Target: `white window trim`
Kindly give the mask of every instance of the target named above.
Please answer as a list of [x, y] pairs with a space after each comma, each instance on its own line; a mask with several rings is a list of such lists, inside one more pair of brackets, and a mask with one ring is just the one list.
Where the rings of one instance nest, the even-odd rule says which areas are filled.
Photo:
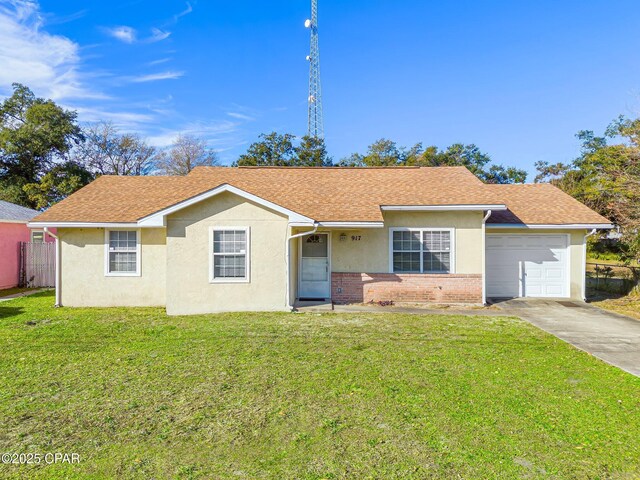
[[[438, 228], [432, 227], [428, 228], [412, 227], [394, 227], [389, 229], [389, 244], [388, 248], [389, 262], [389, 273], [394, 274], [428, 274], [439, 275], [456, 274], [456, 241], [455, 228], [445, 227]], [[423, 240], [423, 232], [436, 231], [446, 231], [450, 233], [450, 270], [447, 272], [436, 272], [432, 271], [422, 272], [394, 272], [393, 265], [393, 233], [400, 231], [420, 232], [420, 239], [421, 245]], [[420, 261], [421, 270], [423, 267], [423, 255], [424, 251], [421, 246]]]
[[30, 232], [30, 242], [33, 243], [34, 243], [34, 239], [33, 237], [34, 233], [42, 233], [42, 243], [46, 243], [46, 235], [43, 229], [31, 229]]
[[[137, 228], [112, 228], [110, 229], [105, 229], [104, 262], [105, 274], [104, 272], [105, 277], [141, 277], [141, 229]], [[113, 231], [136, 231], [136, 272], [109, 272], [109, 246], [110, 232]]]
[[[214, 284], [239, 283], [250, 283], [251, 279], [251, 271], [250, 267], [251, 263], [251, 242], [250, 227], [246, 226], [211, 226], [209, 229], [209, 283]], [[214, 231], [228, 231], [231, 230], [238, 230], [245, 231], [246, 237], [246, 248], [245, 255], [246, 261], [245, 274], [245, 278], [231, 278], [227, 277], [217, 278], [214, 277]]]

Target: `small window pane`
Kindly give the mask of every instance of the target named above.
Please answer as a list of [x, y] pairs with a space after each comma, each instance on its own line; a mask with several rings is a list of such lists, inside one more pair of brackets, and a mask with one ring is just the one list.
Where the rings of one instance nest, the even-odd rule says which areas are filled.
[[44, 232], [40, 231], [32, 231], [31, 234], [31, 242], [34, 243], [44, 243]]
[[214, 232], [214, 253], [246, 253], [246, 231], [240, 230], [218, 230]]
[[433, 253], [425, 252], [423, 256], [423, 266], [424, 272], [450, 272], [450, 252], [443, 252]]
[[394, 272], [420, 272], [420, 252], [393, 252], [393, 268]]
[[420, 242], [420, 232], [402, 231], [393, 231], [393, 250], [396, 251], [418, 251], [421, 249]]
[[427, 231], [423, 233], [423, 238], [425, 251], [450, 251], [450, 231]]
[[214, 255], [214, 278], [246, 278], [246, 255]]
[[110, 272], [136, 273], [136, 253], [134, 252], [131, 253], [127, 252], [110, 252], [110, 259], [109, 257], [110, 269], [109, 267]]

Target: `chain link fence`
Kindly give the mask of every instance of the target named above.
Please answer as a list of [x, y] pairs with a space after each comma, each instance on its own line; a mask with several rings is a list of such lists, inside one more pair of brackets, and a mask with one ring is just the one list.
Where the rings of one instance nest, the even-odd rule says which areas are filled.
[[588, 296], [593, 296], [599, 293], [606, 293], [618, 295], [626, 295], [634, 291], [640, 291], [640, 267], [636, 267], [595, 263], [588, 262], [586, 265], [587, 285], [587, 292]]

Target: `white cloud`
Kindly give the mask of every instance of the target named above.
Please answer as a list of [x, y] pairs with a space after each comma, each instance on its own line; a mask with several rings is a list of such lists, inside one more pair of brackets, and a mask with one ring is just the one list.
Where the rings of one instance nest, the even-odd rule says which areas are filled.
[[79, 70], [80, 61], [78, 44], [63, 36], [48, 34], [42, 30], [43, 18], [36, 2], [25, 0], [11, 0], [0, 5], [0, 79], [0, 91], [8, 93], [13, 82], [24, 83], [41, 95], [57, 100], [73, 98], [104, 98], [104, 95], [92, 90], [84, 85]]
[[155, 43], [166, 39], [171, 35], [171, 31], [165, 31], [158, 28], [151, 28], [151, 35], [145, 38], [139, 39], [138, 36], [138, 32], [133, 27], [127, 26], [119, 26], [110, 28], [106, 27], [102, 28], [108, 35], [126, 44], [143, 43]]
[[254, 117], [246, 114], [235, 112], [227, 112], [227, 115], [233, 118], [234, 118], [247, 121], [254, 121], [255, 119]]
[[164, 40], [170, 36], [171, 32], [167, 31], [163, 31], [157, 28], [152, 28], [152, 36], [147, 39], [146, 42], [151, 43], [152, 43]]
[[107, 121], [112, 122], [117, 126], [124, 129], [128, 129], [137, 130], [141, 128], [142, 124], [152, 124], [155, 120], [155, 116], [151, 114], [145, 113], [121, 111], [112, 111], [107, 109], [101, 108], [83, 107], [73, 107], [77, 111], [83, 122], [96, 122]]
[[163, 58], [148, 62], [146, 65], [149, 66], [153, 66], [165, 63], [170, 61], [172, 59], [169, 57], [165, 57], [167, 58]]
[[154, 81], [176, 79], [181, 78], [184, 74], [184, 72], [178, 71], [168, 71], [151, 74], [141, 75], [132, 77], [128, 77], [128, 80], [135, 83], [139, 83], [150, 82]]
[[137, 39], [137, 34], [136, 30], [132, 27], [128, 26], [119, 26], [111, 28], [105, 28], [106, 33], [111, 36], [125, 43], [130, 44], [134, 43]]
[[162, 129], [153, 134], [149, 135], [147, 139], [151, 145], [163, 148], [171, 145], [177, 136], [181, 134], [186, 135], [191, 135], [205, 140], [209, 144], [222, 150], [226, 147], [231, 147], [230, 143], [236, 144], [237, 140], [233, 136], [239, 129], [242, 123], [228, 120], [220, 120], [216, 121], [207, 121], [189, 122], [179, 128], [171, 129]]
[[189, 14], [193, 11], [192, 5], [188, 2], [186, 2], [186, 9], [181, 12], [177, 14], [173, 17], [174, 22], [177, 22], [179, 18]]

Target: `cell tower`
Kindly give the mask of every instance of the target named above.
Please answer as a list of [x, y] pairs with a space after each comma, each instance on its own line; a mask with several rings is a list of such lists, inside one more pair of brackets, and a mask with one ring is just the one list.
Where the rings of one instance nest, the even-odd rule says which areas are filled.
[[310, 29], [311, 35], [310, 53], [307, 59], [310, 65], [308, 108], [308, 135], [313, 137], [324, 138], [322, 98], [320, 72], [320, 63], [318, 39], [318, 27], [317, 0], [311, 0], [311, 19], [305, 20], [305, 27]]

